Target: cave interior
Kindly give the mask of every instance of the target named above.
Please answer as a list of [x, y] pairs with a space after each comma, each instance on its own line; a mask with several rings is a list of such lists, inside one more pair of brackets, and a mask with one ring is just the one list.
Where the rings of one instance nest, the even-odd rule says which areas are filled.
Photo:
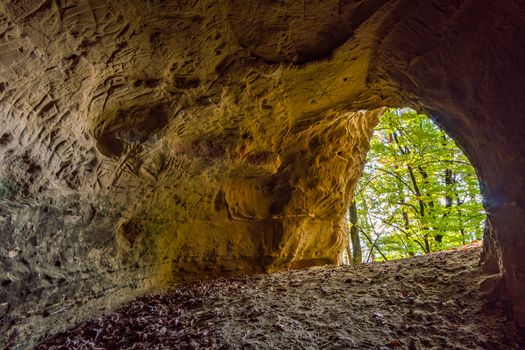
[[509, 316], [521, 327], [525, 326], [525, 120], [525, 5], [523, 1], [423, 0], [302, 1], [226, 0], [134, 1], [75, 0], [63, 1], [1, 0], [0, 7], [0, 309], [2, 342], [31, 344], [48, 331], [67, 328], [67, 321], [84, 319], [153, 290], [196, 279], [246, 275], [338, 263], [346, 237], [343, 219], [363, 167], [374, 126], [385, 107], [409, 107], [429, 115], [461, 146], [477, 170], [488, 216], [481, 259], [490, 295], [507, 303]]

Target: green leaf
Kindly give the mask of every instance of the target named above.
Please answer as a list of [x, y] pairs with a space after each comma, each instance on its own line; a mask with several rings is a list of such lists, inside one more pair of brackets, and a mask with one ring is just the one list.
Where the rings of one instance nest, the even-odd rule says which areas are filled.
[[[475, 171], [465, 155], [452, 139], [429, 118], [410, 109], [389, 109], [383, 114], [371, 140], [363, 175], [357, 186], [355, 201], [358, 209], [359, 227], [370, 238], [377, 241], [374, 249], [379, 248], [388, 259], [411, 256], [444, 249], [449, 249], [481, 238], [485, 216], [481, 201], [478, 179]], [[373, 245], [368, 241], [363, 248], [370, 250]], [[445, 176], [446, 170], [450, 176]]]

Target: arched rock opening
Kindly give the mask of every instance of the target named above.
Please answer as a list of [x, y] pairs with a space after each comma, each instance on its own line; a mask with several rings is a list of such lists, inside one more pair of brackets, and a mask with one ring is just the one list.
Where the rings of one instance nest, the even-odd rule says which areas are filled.
[[525, 10], [522, 1], [385, 1], [379, 0], [288, 3], [223, 1], [169, 2], [74, 1], [68, 4], [27, 1], [0, 3], [0, 38], [4, 52], [0, 58], [0, 180], [2, 199], [0, 229], [1, 284], [0, 309], [4, 342], [20, 342], [43, 333], [42, 322], [60, 328], [82, 313], [74, 304], [83, 304], [85, 316], [93, 306], [119, 302], [145, 290], [187, 277], [240, 274], [336, 262], [342, 240], [338, 228], [358, 177], [378, 107], [407, 105], [429, 113], [460, 143], [480, 173], [490, 224], [484, 258], [486, 270], [501, 277], [502, 296], [508, 299], [518, 320], [525, 321], [525, 239], [521, 231], [524, 219], [524, 110]]
[[389, 108], [381, 115], [372, 137], [362, 173], [354, 191], [351, 204], [347, 211], [348, 241], [342, 253], [343, 264], [355, 264], [402, 259], [451, 249], [482, 240], [486, 219], [477, 173], [464, 153], [450, 137], [430, 118], [409, 108]]

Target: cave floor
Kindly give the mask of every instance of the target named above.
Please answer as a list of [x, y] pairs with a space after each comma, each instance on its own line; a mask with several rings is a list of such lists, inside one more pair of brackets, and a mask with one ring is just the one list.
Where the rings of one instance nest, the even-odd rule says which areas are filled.
[[478, 284], [483, 277], [478, 266], [480, 245], [473, 245], [450, 251], [404, 260], [355, 266], [321, 267], [234, 279], [218, 279], [180, 287], [165, 294], [144, 296], [117, 311], [80, 325], [46, 340], [37, 349], [188, 349], [192, 348], [253, 349], [519, 349], [516, 340], [512, 338], [512, 327], [498, 303], [488, 303], [479, 297]]

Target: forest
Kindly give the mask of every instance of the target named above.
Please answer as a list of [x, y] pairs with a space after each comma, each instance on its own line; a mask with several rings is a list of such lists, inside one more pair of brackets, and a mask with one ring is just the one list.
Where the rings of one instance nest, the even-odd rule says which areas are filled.
[[357, 186], [353, 200], [348, 211], [349, 244], [344, 256], [351, 263], [394, 260], [449, 249], [481, 239], [486, 215], [482, 203], [482, 198], [476, 172], [464, 153], [448, 135], [428, 117], [408, 108], [398, 109], [389, 109], [382, 115], [373, 135], [362, 176]]

